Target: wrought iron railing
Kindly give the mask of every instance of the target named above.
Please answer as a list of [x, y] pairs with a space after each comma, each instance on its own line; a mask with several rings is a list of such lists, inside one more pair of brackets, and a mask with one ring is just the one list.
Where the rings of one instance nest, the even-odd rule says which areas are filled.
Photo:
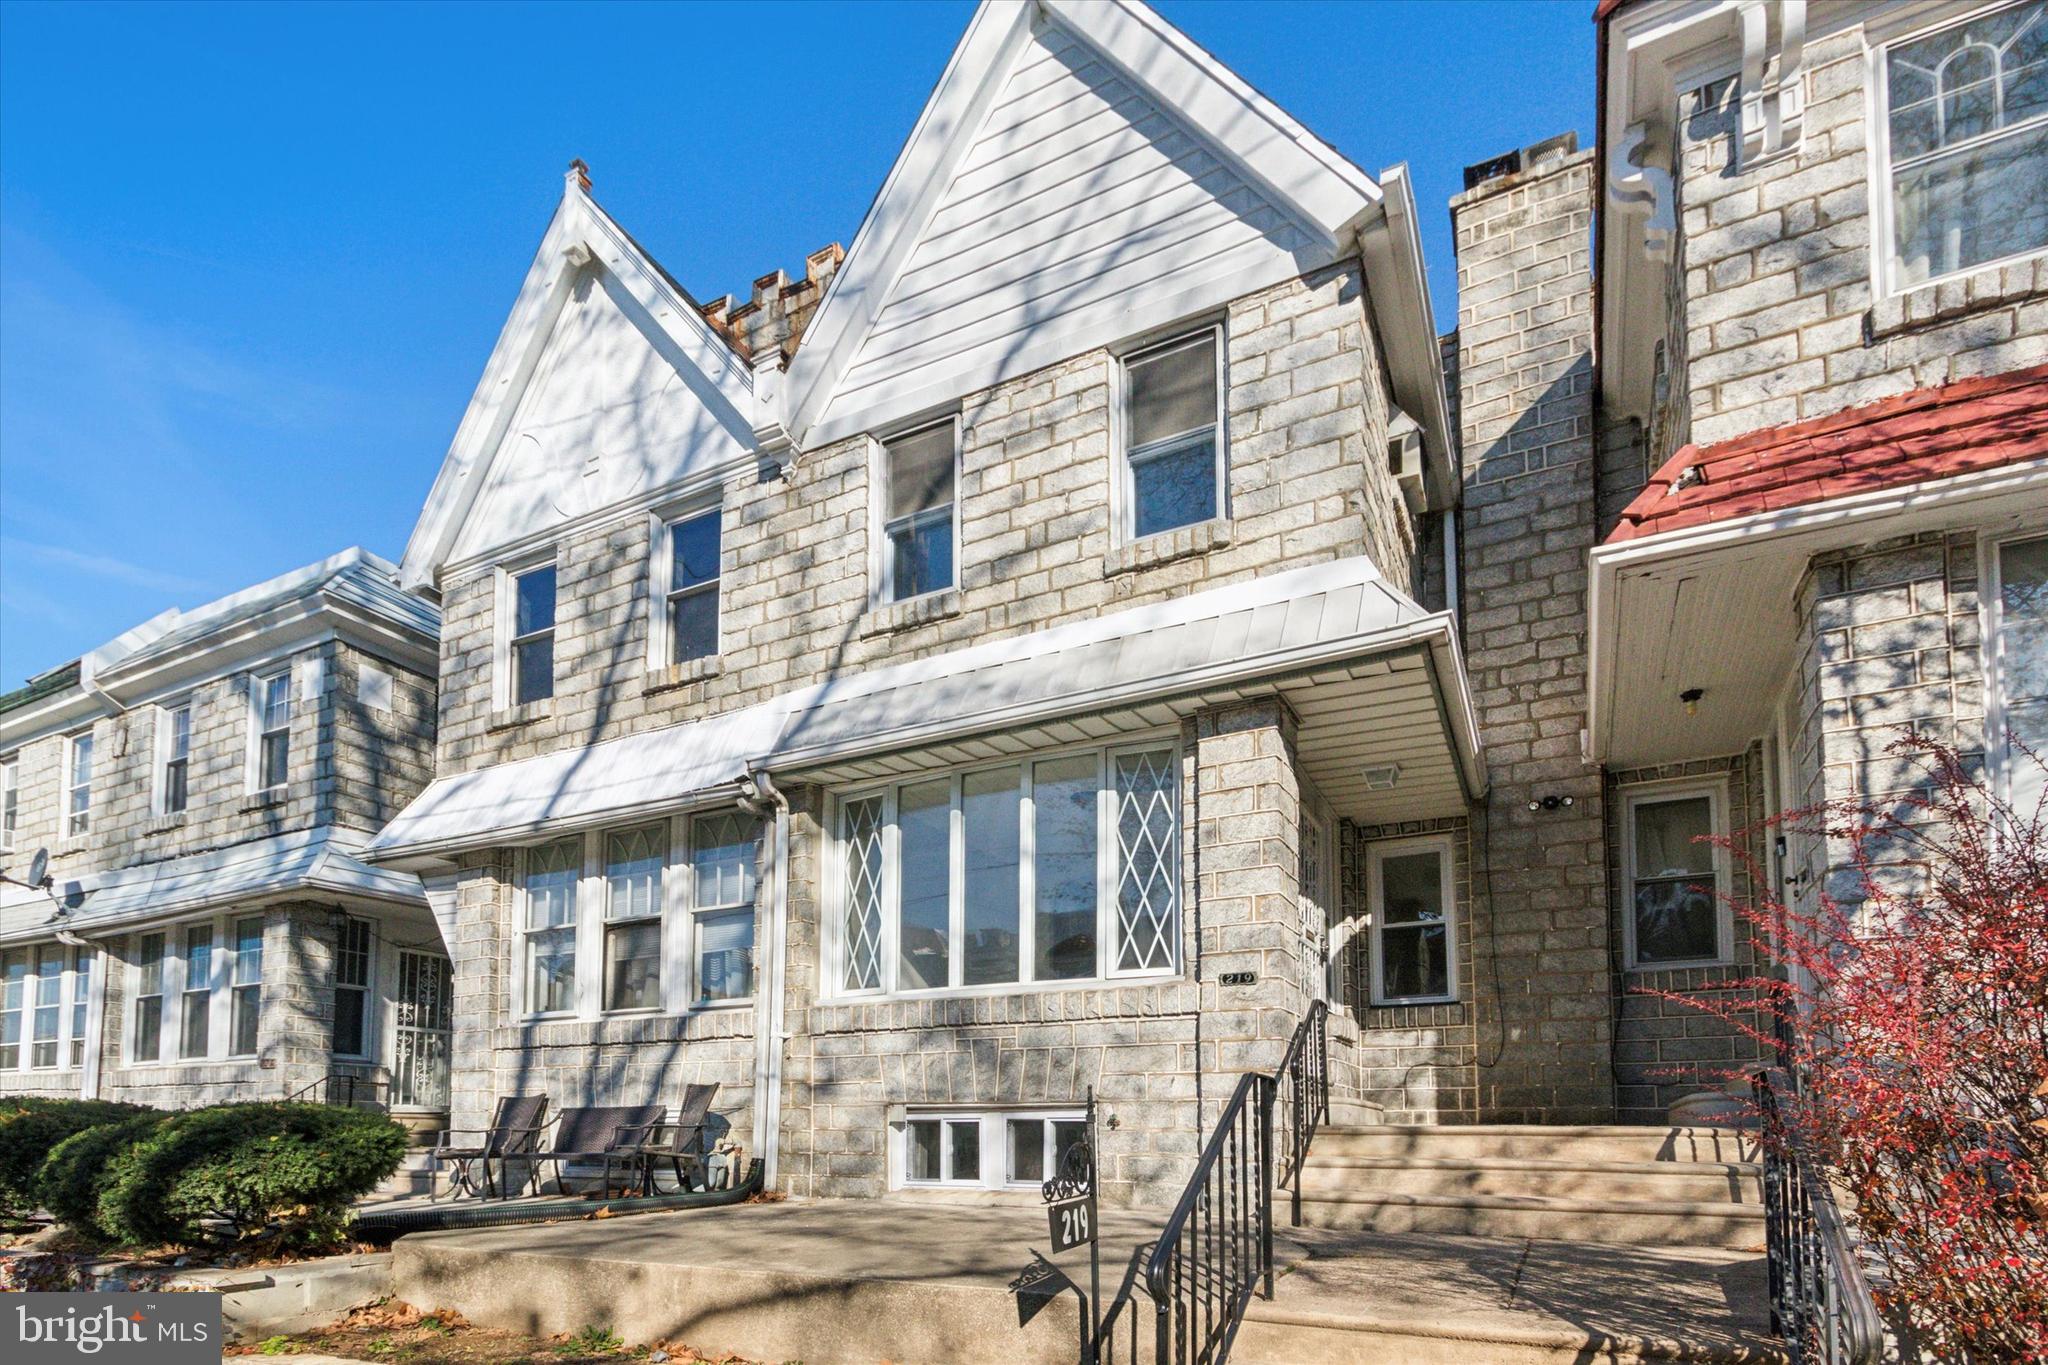
[[1788, 1086], [1790, 1073], [1774, 1069], [1758, 1073], [1753, 1086], [1761, 1115], [1770, 1307], [1773, 1331], [1788, 1344], [1796, 1365], [1875, 1365], [1883, 1343], [1882, 1321], [1825, 1174], [1808, 1164], [1796, 1132], [1787, 1124], [1779, 1103], [1779, 1090]]
[[[1276, 1074], [1247, 1073], [1239, 1079], [1187, 1185], [1156, 1241], [1138, 1248], [1097, 1329], [1089, 1358], [1101, 1365], [1150, 1360], [1160, 1365], [1223, 1365], [1254, 1293], [1272, 1298], [1274, 1285], [1273, 1207], [1281, 1160], [1275, 1150], [1275, 1108], [1284, 1091], [1287, 1097], [1286, 1161], [1294, 1199], [1294, 1222], [1299, 1224], [1299, 1174], [1316, 1127], [1328, 1116], [1327, 1007], [1319, 1000], [1299, 1025]], [[1137, 1302], [1140, 1288], [1151, 1307], [1149, 1330]]]
[[386, 1109], [390, 1107], [391, 1081], [349, 1073], [332, 1073], [286, 1096], [287, 1102], [309, 1102], [336, 1106]]

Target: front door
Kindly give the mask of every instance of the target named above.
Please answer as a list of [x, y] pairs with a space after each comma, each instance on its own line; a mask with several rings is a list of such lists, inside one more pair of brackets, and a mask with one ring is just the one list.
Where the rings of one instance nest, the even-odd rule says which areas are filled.
[[449, 1103], [452, 984], [450, 959], [438, 954], [404, 951], [399, 954], [399, 977], [393, 1033], [392, 1082], [392, 1108], [446, 1113]]

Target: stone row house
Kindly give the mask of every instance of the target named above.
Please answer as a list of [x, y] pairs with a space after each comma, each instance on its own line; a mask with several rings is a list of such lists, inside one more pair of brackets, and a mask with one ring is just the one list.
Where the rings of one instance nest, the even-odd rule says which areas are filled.
[[1699, 841], [1824, 796], [1883, 795], [1910, 780], [1883, 748], [1907, 724], [1975, 753], [2017, 802], [2037, 800], [2048, 725], [2048, 1], [1656, 0], [1600, 4], [1599, 153], [1559, 136], [1472, 167], [1454, 201], [1459, 326], [1437, 336], [1407, 171], [1364, 172], [1139, 3], [991, 0], [979, 7], [852, 243], [756, 281], [746, 302], [693, 300], [597, 203], [576, 164], [396, 573], [441, 616], [432, 781], [354, 855], [418, 882], [452, 964], [452, 1115], [475, 1126], [499, 1095], [673, 1105], [687, 1082], [715, 1082], [726, 1129], [792, 1194], [1035, 1190], [1097, 1097], [1105, 1195], [1152, 1204], [1176, 1195], [1237, 1076], [1274, 1065], [1315, 1000], [1328, 1001], [1334, 1078], [1348, 1107], [1410, 1124], [1651, 1124], [1755, 1054], [1740, 1035], [1647, 990], [1704, 994], [1757, 960], [1725, 897], [1842, 891], [1838, 849], [1750, 837], [1761, 878]]

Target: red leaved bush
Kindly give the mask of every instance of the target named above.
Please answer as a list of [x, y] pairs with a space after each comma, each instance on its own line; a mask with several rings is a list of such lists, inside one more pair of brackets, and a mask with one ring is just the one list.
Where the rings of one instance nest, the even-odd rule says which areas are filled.
[[[2048, 1362], [2048, 856], [2040, 811], [2021, 816], [1998, 799], [1951, 748], [1908, 734], [1886, 752], [1925, 773], [1917, 792], [1884, 805], [1846, 800], [1773, 818], [1766, 830], [1823, 840], [1836, 870], [1802, 909], [1768, 896], [1736, 907], [1775, 973], [1738, 982], [1743, 999], [1670, 996], [1721, 1018], [1768, 1048], [1776, 1020], [1794, 1025], [1793, 1064], [1801, 1086], [1783, 1101], [1788, 1131], [1852, 1198], [1844, 1204], [1878, 1270], [1875, 1289], [1888, 1317], [1907, 1328], [1928, 1357], [1943, 1360]], [[1718, 841], [1748, 862], [1743, 838]], [[1770, 884], [1752, 864], [1752, 886]]]

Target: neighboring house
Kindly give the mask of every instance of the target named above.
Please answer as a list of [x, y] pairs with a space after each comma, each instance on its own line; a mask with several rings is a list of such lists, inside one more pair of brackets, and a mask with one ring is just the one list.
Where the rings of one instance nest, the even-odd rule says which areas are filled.
[[[434, 758], [436, 610], [398, 588], [396, 567], [357, 548], [190, 611], [170, 610], [0, 700], [0, 863], [12, 879], [0, 901], [0, 1093], [79, 1094], [173, 1106], [322, 1092], [329, 1075], [359, 1077], [377, 1100], [420, 1114], [447, 1110], [447, 959], [416, 878], [361, 862], [361, 846], [428, 783]], [[48, 889], [25, 887], [36, 852], [47, 854]]]

